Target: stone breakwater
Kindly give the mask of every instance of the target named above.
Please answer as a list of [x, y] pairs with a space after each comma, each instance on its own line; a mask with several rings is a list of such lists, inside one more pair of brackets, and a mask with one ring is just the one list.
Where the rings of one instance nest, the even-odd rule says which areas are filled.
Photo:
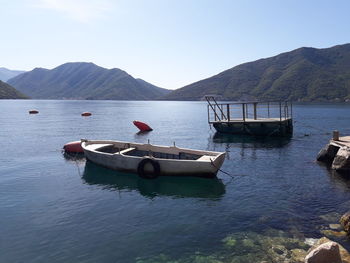
[[350, 136], [339, 137], [339, 132], [335, 131], [333, 133], [333, 137], [327, 145], [318, 153], [317, 160], [331, 166], [332, 169], [338, 172], [350, 175]]

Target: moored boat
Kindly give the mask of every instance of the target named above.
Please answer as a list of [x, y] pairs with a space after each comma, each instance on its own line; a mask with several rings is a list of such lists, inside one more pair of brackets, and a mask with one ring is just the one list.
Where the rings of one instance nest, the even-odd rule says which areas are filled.
[[225, 157], [225, 152], [217, 152], [197, 150], [181, 148], [174, 146], [160, 146], [156, 145], [125, 142], [104, 140], [82, 140], [81, 145], [87, 159], [95, 163], [111, 169], [128, 172], [137, 173], [142, 177], [147, 178], [155, 178], [160, 175], [190, 176], [207, 177], [215, 177], [217, 173], [224, 161]]

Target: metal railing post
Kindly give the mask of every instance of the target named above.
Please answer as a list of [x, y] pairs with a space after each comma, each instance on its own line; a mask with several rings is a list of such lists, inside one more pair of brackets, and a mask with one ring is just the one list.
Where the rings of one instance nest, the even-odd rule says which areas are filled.
[[227, 121], [230, 121], [230, 106], [231, 105], [227, 104]]
[[249, 118], [248, 113], [248, 108], [249, 110], [248, 105], [247, 103], [245, 104], [246, 110], [246, 118]]
[[207, 110], [208, 118], [208, 122], [210, 125], [210, 116], [209, 105], [207, 105]]
[[221, 111], [221, 120], [225, 119], [224, 118], [223, 108], [223, 104], [220, 105]]
[[245, 113], [246, 115], [245, 110], [245, 105], [246, 104], [242, 103], [242, 112], [243, 118], [243, 122], [245, 122]]
[[281, 108], [282, 104], [281, 106], [281, 102], [280, 100], [279, 104], [280, 118], [280, 122], [282, 119], [282, 112]]
[[218, 117], [219, 118], [217, 115], [216, 110], [216, 105], [214, 105], [213, 109], [214, 109], [215, 120], [216, 122]]
[[257, 103], [255, 103], [257, 102], [253, 103], [254, 113], [254, 120], [257, 120]]

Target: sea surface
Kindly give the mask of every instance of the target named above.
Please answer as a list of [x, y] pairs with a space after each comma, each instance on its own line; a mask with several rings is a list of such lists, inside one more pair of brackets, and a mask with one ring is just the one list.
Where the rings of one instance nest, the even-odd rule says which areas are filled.
[[[301, 247], [304, 240], [323, 236], [322, 231], [328, 230], [330, 223], [336, 223], [340, 215], [350, 209], [350, 182], [346, 177], [338, 175], [315, 161], [317, 153], [330, 140], [332, 130], [339, 130], [341, 134], [350, 135], [350, 104], [332, 104], [294, 105], [294, 134], [292, 138], [254, 138], [247, 136], [225, 136], [217, 134], [207, 123], [207, 110], [205, 102], [120, 101], [1, 100], [0, 108], [0, 263], [39, 262], [218, 262], [277, 262], [272, 258], [264, 258], [273, 242], [279, 242], [289, 249]], [[137, 175], [118, 173], [87, 162], [82, 158], [69, 158], [62, 153], [63, 144], [82, 138], [122, 140], [163, 145], [176, 145], [180, 147], [227, 152], [227, 157], [216, 179], [163, 177], [153, 180], [140, 179]], [[140, 120], [149, 124], [155, 130], [140, 135], [132, 120]], [[336, 237], [338, 241], [347, 247], [349, 242], [345, 237]], [[79, 114], [85, 111], [93, 112], [91, 117], [83, 117]], [[29, 109], [37, 109], [40, 113], [36, 115], [28, 115]]]

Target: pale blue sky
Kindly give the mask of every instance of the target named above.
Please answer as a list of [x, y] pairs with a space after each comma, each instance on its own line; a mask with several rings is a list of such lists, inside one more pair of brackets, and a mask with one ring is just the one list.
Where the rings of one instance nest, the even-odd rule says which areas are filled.
[[350, 42], [350, 0], [344, 0], [296, 0], [292, 1], [262, 0], [142, 0], [0, 0], [0, 67], [22, 70], [30, 70], [36, 67], [53, 68], [63, 63], [80, 61], [91, 62], [106, 68], [120, 68], [132, 75], [164, 88], [175, 89], [215, 74], [242, 63], [274, 55], [304, 46], [323, 48]]

